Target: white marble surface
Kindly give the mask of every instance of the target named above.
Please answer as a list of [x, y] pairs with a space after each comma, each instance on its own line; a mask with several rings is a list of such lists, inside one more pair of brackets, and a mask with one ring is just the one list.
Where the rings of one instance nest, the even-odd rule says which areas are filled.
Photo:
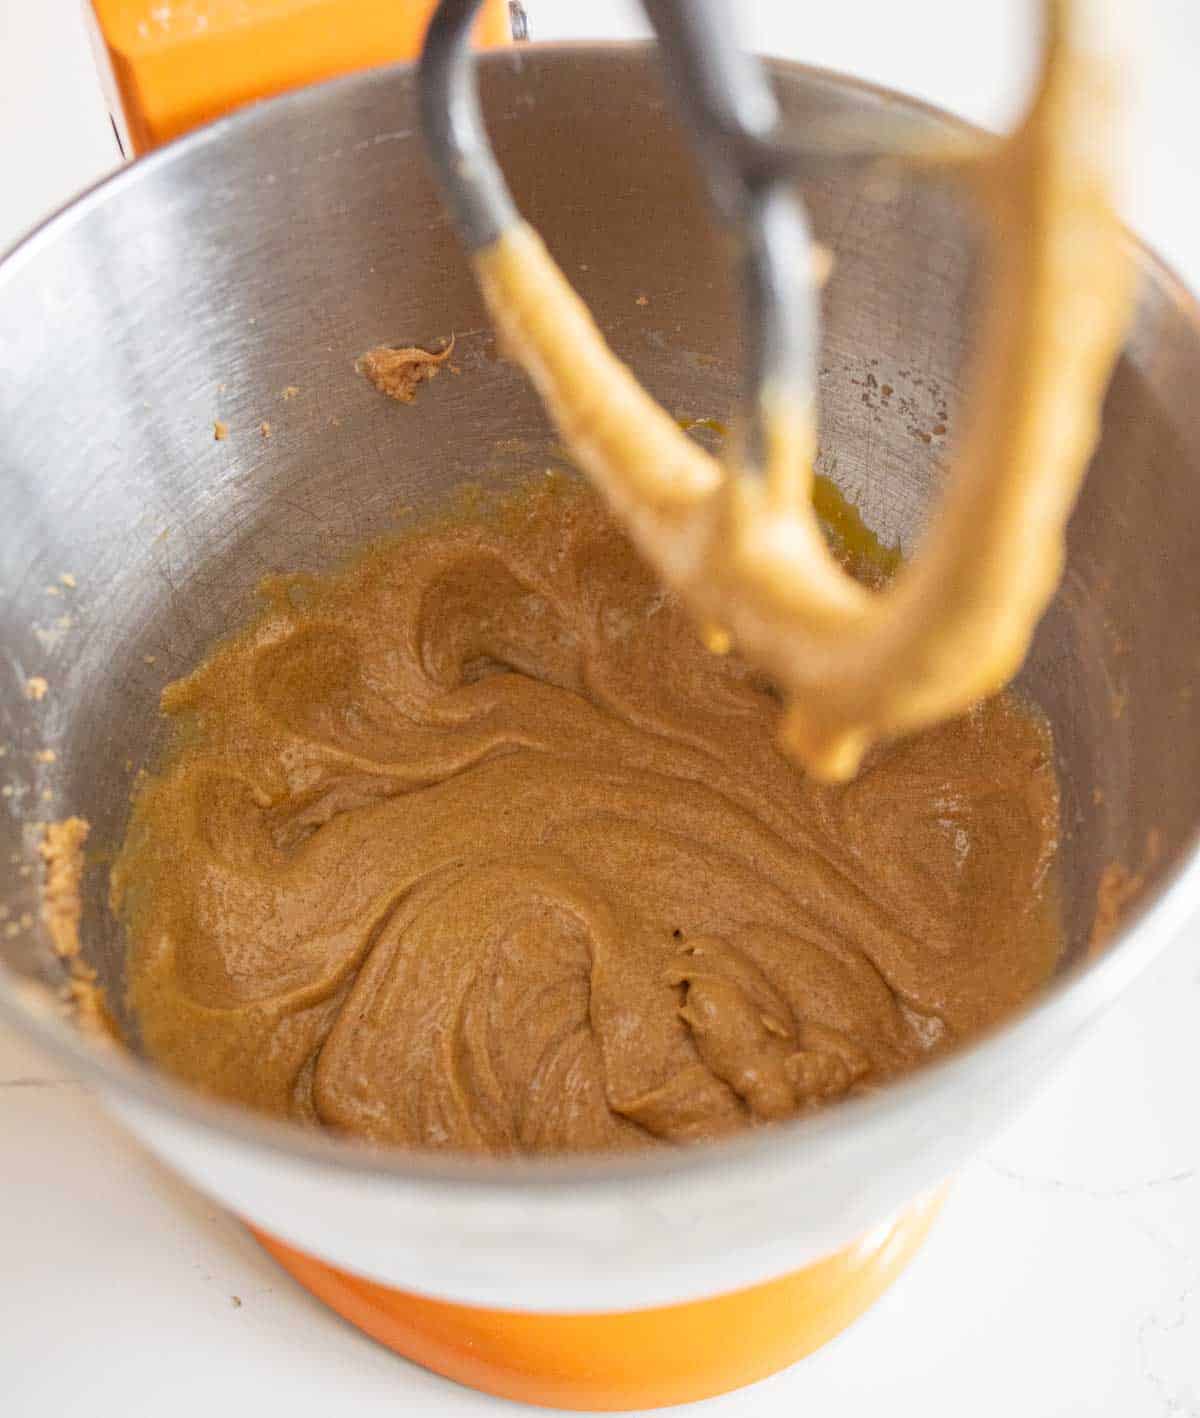
[[[852, 1331], [800, 1366], [744, 1392], [686, 1410], [715, 1417], [892, 1412], [938, 1418], [1085, 1415], [1200, 1417], [1200, 958], [1200, 920], [1114, 1010], [1020, 1120], [961, 1175], [926, 1248], [895, 1288]], [[18, 1418], [129, 1418], [250, 1413], [262, 1404], [287, 1405], [296, 1418], [407, 1413], [463, 1417], [519, 1410], [456, 1388], [390, 1356], [319, 1307], [262, 1255], [237, 1223], [163, 1170], [102, 1114], [84, 1089], [0, 1028], [0, 1413]], [[757, 47], [867, 74], [987, 121], [1012, 112], [1028, 47], [1010, 0], [915, 0], [908, 5], [810, 6], [794, 0], [742, 0], [747, 32]], [[78, 20], [78, 0], [0, 0], [0, 246], [114, 163], [112, 141]], [[1135, 224], [1200, 287], [1200, 232], [1197, 228], [1200, 8], [1193, 0], [1126, 0], [1151, 20], [1134, 129], [1139, 156], [1126, 205]], [[537, 37], [637, 32], [637, 12], [615, 0], [527, 0]]]

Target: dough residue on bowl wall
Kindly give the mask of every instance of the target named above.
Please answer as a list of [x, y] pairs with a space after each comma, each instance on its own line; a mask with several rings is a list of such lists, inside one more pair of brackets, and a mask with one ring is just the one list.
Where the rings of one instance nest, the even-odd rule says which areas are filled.
[[378, 390], [393, 400], [408, 404], [414, 401], [417, 390], [421, 384], [434, 378], [451, 355], [456, 340], [452, 334], [445, 347], [440, 352], [432, 352], [416, 346], [400, 347], [378, 346], [364, 353], [356, 362], [356, 368]]
[[73, 1019], [90, 1039], [111, 1044], [115, 1041], [117, 1032], [95, 969], [84, 959], [80, 934], [82, 911], [82, 882], [85, 863], [84, 850], [90, 831], [90, 824], [79, 816], [45, 823], [39, 848], [43, 866], [41, 915], [54, 951], [67, 972], [61, 993]]

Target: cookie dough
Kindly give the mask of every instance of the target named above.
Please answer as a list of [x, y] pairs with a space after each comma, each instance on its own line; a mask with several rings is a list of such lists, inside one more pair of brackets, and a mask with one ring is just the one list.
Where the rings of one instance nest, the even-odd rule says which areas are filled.
[[857, 781], [836, 787], [805, 777], [777, 747], [778, 693], [739, 659], [709, 655], [681, 604], [662, 588], [590, 492], [550, 478], [496, 511], [448, 520], [377, 548], [329, 579], [277, 578], [261, 618], [163, 696], [180, 729], [169, 763], [142, 791], [113, 879], [114, 903], [128, 925], [130, 998], [148, 1055], [199, 1088], [252, 1107], [382, 1143], [506, 1154], [634, 1148], [711, 1138], [870, 1088], [995, 1023], [1050, 975], [1061, 949], [1054, 886], [1058, 798], [1047, 727], [1010, 695], [870, 757]]
[[418, 387], [436, 376], [453, 351], [455, 341], [452, 335], [444, 349], [435, 353], [416, 347], [377, 347], [360, 356], [355, 368], [380, 392], [399, 402], [408, 404], [414, 402]]

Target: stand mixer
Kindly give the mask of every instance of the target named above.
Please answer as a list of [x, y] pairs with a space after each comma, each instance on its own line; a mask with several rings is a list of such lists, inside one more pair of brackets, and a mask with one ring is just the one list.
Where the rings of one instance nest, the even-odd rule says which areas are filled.
[[[1018, 680], [1053, 723], [1063, 789], [1066, 956], [1044, 996], [994, 1035], [874, 1096], [723, 1144], [641, 1158], [474, 1162], [369, 1150], [232, 1109], [179, 1087], [131, 1051], [98, 1050], [59, 1017], [62, 966], [39, 923], [38, 849], [46, 819], [75, 812], [93, 824], [79, 926], [84, 955], [118, 1011], [123, 999], [124, 942], [108, 910], [105, 854], [121, 840], [136, 769], [155, 762], [163, 680], [196, 662], [253, 604], [254, 585], [270, 569], [321, 570], [388, 528], [398, 506], [442, 506], [465, 481], [503, 485], [563, 459], [523, 373], [494, 350], [493, 319], [532, 367], [567, 437], [651, 552], [695, 504], [650, 475], [680, 469], [673, 485], [703, 491], [736, 480], [689, 445], [681, 454], [674, 421], [740, 406], [734, 529], [761, 528], [768, 542], [780, 501], [798, 538], [816, 406], [819, 466], [915, 571], [958, 564], [969, 579], [987, 536], [1021, 527], [1054, 547], [1076, 487], [1089, 436], [1086, 419], [1058, 419], [1036, 370], [974, 402], [982, 367], [966, 339], [999, 277], [934, 162], [992, 161], [1014, 150], [895, 94], [795, 65], [767, 64], [780, 130], [806, 140], [777, 154], [772, 139], [768, 189], [744, 210], [736, 183], [755, 142], [717, 154], [723, 211], [757, 213], [770, 229], [746, 244], [748, 307], [731, 283], [708, 192], [664, 105], [658, 57], [639, 46], [503, 49], [478, 60], [482, 113], [517, 207], [578, 281], [597, 328], [671, 417], [649, 475], [599, 400], [578, 418], [575, 367], [529, 318], [561, 309], [561, 289], [545, 266], [487, 259], [508, 222], [457, 212], [469, 244], [483, 256], [473, 271], [425, 166], [421, 127], [456, 161], [479, 151], [458, 36], [469, 6], [444, 5], [423, 83], [412, 68], [359, 73], [227, 117], [132, 166], [52, 220], [0, 265], [0, 561], [7, 670], [0, 719], [7, 746], [0, 1010], [90, 1080], [100, 1096], [160, 1156], [255, 1227], [257, 1235], [306, 1286], [398, 1351], [473, 1386], [528, 1401], [581, 1408], [639, 1408], [716, 1394], [808, 1353], [862, 1312], [916, 1249], [935, 1209], [939, 1185], [1028, 1096], [1091, 1021], [1173, 935], [1200, 888], [1200, 707], [1195, 606], [1200, 603], [1200, 317], [1168, 272], [1110, 225], [1099, 156], [1061, 181], [1086, 181], [1097, 220], [1097, 247], [1074, 243], [1065, 275], [1061, 228], [1012, 218], [1013, 303], [1023, 315], [1052, 309], [1070, 274], [1115, 273], [1093, 320], [1073, 316], [1062, 385], [1075, 416], [1097, 398], [1125, 306], [1125, 270], [1141, 280], [1125, 352], [1107, 398], [1103, 434], [1068, 531], [1064, 574]], [[363, 349], [454, 335], [464, 377], [438, 379], [410, 410], [380, 399], [353, 370]], [[832, 775], [850, 771], [849, 694], [788, 742]], [[1073, 8], [1054, 7], [1061, 47], [1043, 82], [1068, 107], [1093, 91]], [[752, 583], [743, 557], [715, 580], [720, 597], [695, 607], [716, 640], [754, 641], [737, 606]], [[1058, 562], [1042, 556], [989, 675], [1020, 657]], [[973, 489], [965, 542], [920, 531], [944, 487]], [[578, 312], [571, 351], [598, 396], [613, 387], [608, 359]], [[821, 551], [807, 537], [795, 623], [823, 645], [827, 620], [810, 614]], [[1062, 330], [1003, 326], [1005, 358], [1059, 346]], [[802, 235], [829, 249], [820, 325]], [[943, 714], [967, 691], [939, 662], [928, 676]], [[694, 71], [714, 52], [676, 40], [675, 64]], [[1007, 422], [1008, 401], [1034, 392], [1037, 419]], [[965, 602], [973, 626], [993, 626], [998, 602]], [[1014, 463], [1009, 433], [1054, 458]], [[702, 8], [656, 7], [663, 33]], [[780, 435], [777, 391], [805, 417]], [[1016, 506], [995, 507], [1002, 452]], [[800, 185], [803, 213], [772, 177], [785, 170]], [[866, 735], [898, 726], [870, 701]], [[485, 163], [479, 215], [500, 199]]]

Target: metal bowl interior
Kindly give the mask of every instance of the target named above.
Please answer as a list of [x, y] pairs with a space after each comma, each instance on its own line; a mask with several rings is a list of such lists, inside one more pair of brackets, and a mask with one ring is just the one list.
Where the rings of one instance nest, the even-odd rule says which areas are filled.
[[[50, 221], [0, 266], [0, 622], [5, 653], [0, 705], [4, 790], [0, 826], [6, 932], [0, 935], [0, 1003], [110, 1087], [337, 1167], [363, 1165], [361, 1155], [185, 1098], [146, 1066], [89, 1056], [22, 1000], [20, 980], [54, 980], [60, 970], [37, 924], [36, 824], [72, 811], [93, 823], [83, 934], [87, 953], [118, 1010], [124, 997], [122, 936], [106, 905], [106, 866], [125, 828], [134, 776], [162, 747], [159, 690], [255, 608], [255, 584], [269, 571], [325, 568], [396, 524], [400, 510], [435, 507], [466, 481], [503, 484], [562, 458], [524, 376], [498, 356], [470, 274], [422, 161], [410, 72], [390, 69], [306, 90], [223, 121], [126, 170]], [[1102, 873], [1114, 861], [1129, 870], [1128, 919], [1155, 908], [1191, 857], [1200, 820], [1200, 495], [1200, 320], [1170, 277], [1143, 253], [1138, 318], [1105, 407], [1104, 437], [1071, 529], [1068, 571], [1020, 681], [1052, 720], [1064, 797], [1065, 980], [1034, 1013], [1045, 1036], [1067, 1035], [1151, 950], [1118, 937], [1108, 960], [1084, 967]], [[616, 349], [673, 413], [723, 419], [736, 399], [740, 361], [738, 306], [727, 249], [665, 103], [653, 54], [640, 47], [522, 47], [481, 65], [489, 127], [518, 200], [591, 306]], [[911, 550], [965, 420], [963, 382], [978, 281], [972, 216], [943, 184], [832, 169], [803, 183], [817, 233], [836, 255], [823, 313], [820, 462], [881, 536]], [[437, 342], [454, 332], [460, 375], [439, 378], [408, 408], [383, 400], [355, 373], [355, 357], [377, 343]], [[908, 100], [826, 74], [780, 63], [775, 79], [791, 122], [816, 112], [902, 111], [937, 129], [953, 121]], [[854, 1129], [865, 1115], [855, 1106], [738, 1147], [805, 1147], [804, 1138]], [[422, 1171], [421, 1159], [373, 1154], [367, 1164], [403, 1177]], [[492, 1182], [554, 1171], [515, 1164], [471, 1173]], [[889, 1108], [913, 1110], [930, 1092], [902, 1084]], [[995, 1064], [1026, 1020], [981, 1045]], [[950, 1087], [970, 1087], [964, 1058], [939, 1066]], [[570, 1175], [603, 1181], [614, 1169], [580, 1162]], [[33, 674], [50, 686], [40, 702], [23, 692]]]

